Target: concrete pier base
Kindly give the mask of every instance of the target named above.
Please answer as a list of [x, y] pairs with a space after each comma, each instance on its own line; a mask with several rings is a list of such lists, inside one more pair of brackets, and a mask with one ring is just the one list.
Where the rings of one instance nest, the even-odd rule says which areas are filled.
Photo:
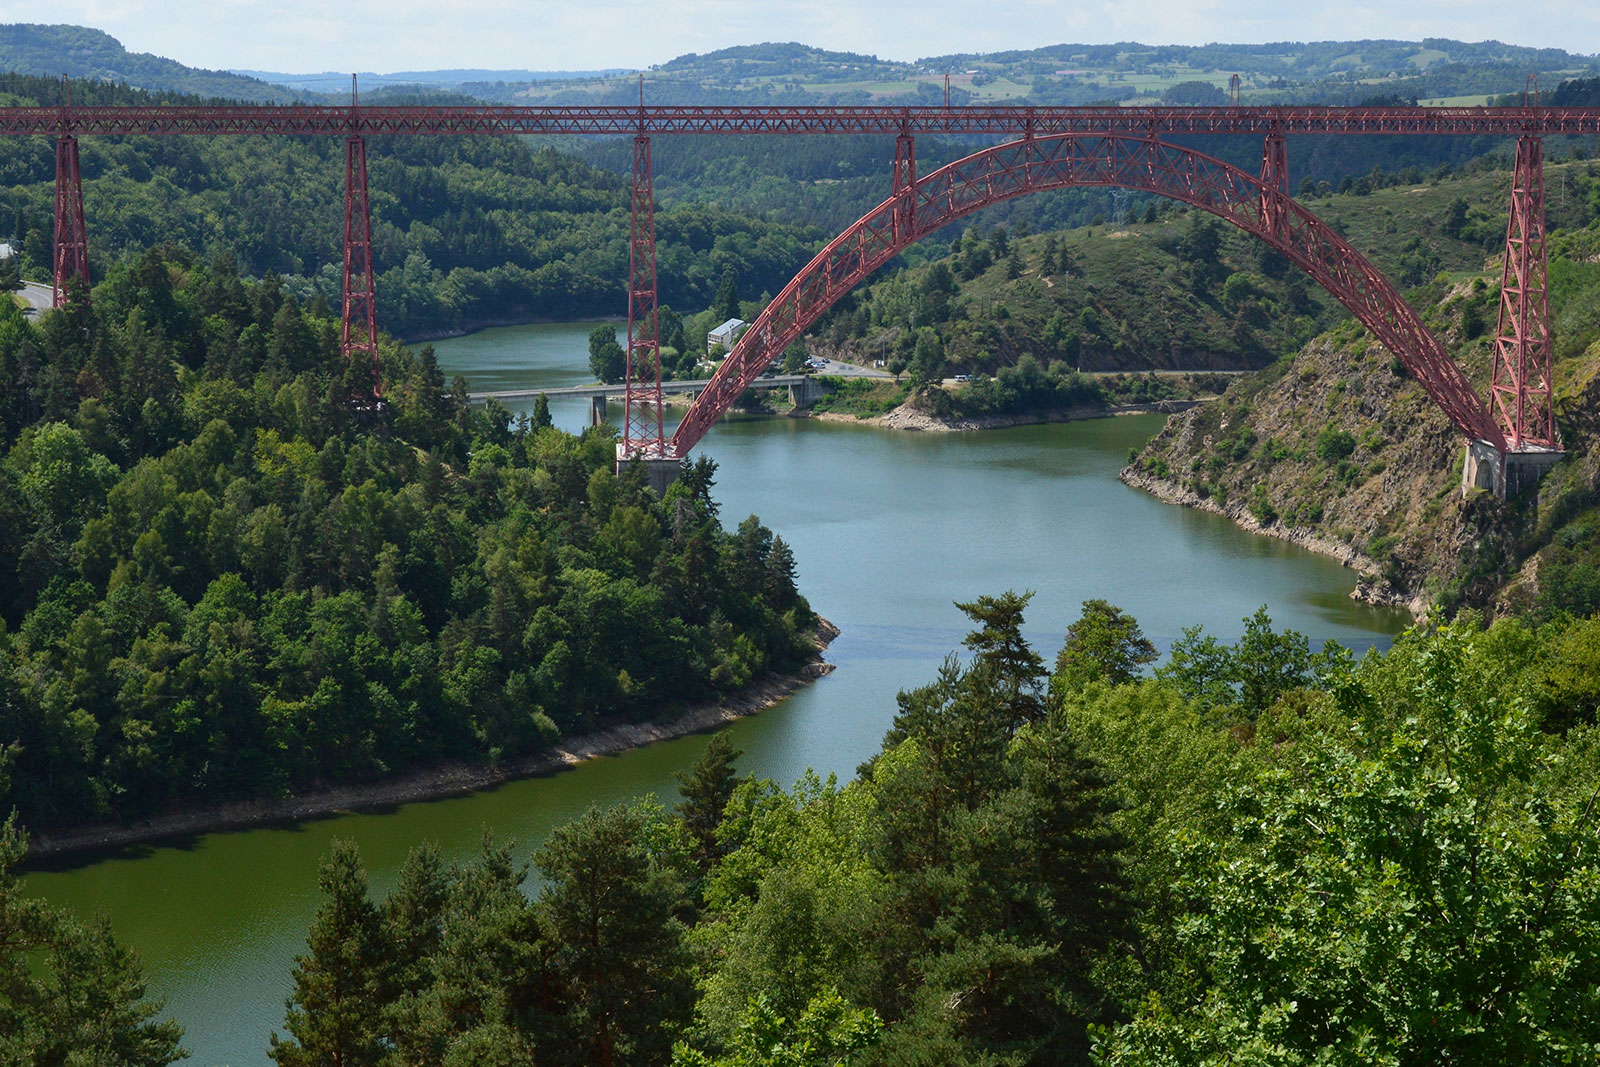
[[788, 386], [790, 400], [796, 409], [803, 410], [811, 407], [829, 391], [822, 383], [811, 377], [807, 377]]
[[1503, 453], [1490, 442], [1480, 439], [1468, 443], [1463, 467], [1462, 490], [1464, 494], [1473, 489], [1489, 490], [1502, 499], [1515, 497], [1537, 486], [1549, 469], [1566, 457], [1565, 451], [1537, 448]]
[[607, 399], [603, 396], [591, 397], [590, 426], [598, 426], [604, 424], [606, 420], [607, 408]]
[[[659, 497], [664, 497], [666, 491], [678, 478], [682, 469], [682, 461], [677, 458], [643, 457], [636, 461], [643, 464], [649, 486]], [[620, 442], [617, 447], [615, 471], [619, 476], [628, 464], [635, 461], [624, 457]]]

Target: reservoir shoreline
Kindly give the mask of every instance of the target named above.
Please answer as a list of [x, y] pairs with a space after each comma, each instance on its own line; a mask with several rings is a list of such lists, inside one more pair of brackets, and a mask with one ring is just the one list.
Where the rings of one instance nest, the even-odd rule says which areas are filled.
[[1128, 465], [1117, 475], [1121, 482], [1166, 503], [1223, 516], [1249, 533], [1285, 541], [1312, 552], [1333, 558], [1361, 575], [1356, 587], [1350, 594], [1352, 599], [1378, 606], [1403, 608], [1419, 619], [1427, 614], [1430, 604], [1423, 594], [1408, 596], [1384, 582], [1377, 561], [1344, 542], [1323, 536], [1301, 527], [1286, 526], [1278, 521], [1264, 526], [1240, 500], [1222, 506], [1173, 481], [1161, 479]]
[[941, 417], [917, 410], [905, 404], [883, 414], [863, 417], [844, 412], [794, 412], [792, 417], [805, 417], [913, 432], [955, 433], [1063, 423], [1132, 415], [1171, 414], [1187, 410], [1211, 398], [1189, 400], [1166, 400], [1140, 404], [1116, 405], [1085, 405], [1036, 411], [965, 417]]
[[713, 730], [771, 707], [835, 669], [819, 657], [841, 630], [820, 616], [815, 634], [816, 655], [795, 672], [765, 676], [720, 701], [698, 705], [669, 720], [614, 724], [588, 733], [558, 740], [551, 748], [492, 765], [449, 760], [378, 781], [315, 788], [291, 797], [232, 801], [188, 807], [128, 823], [103, 822], [49, 831], [31, 831], [26, 864], [84, 853], [96, 853], [216, 832], [287, 824], [355, 812], [381, 811], [402, 805], [459, 796], [521, 779], [554, 774], [590, 760], [662, 741]]

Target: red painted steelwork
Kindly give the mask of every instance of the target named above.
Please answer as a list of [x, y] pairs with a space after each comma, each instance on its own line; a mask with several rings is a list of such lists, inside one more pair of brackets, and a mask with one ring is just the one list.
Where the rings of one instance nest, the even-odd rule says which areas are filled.
[[0, 108], [0, 135], [337, 135], [740, 134], [1033, 134], [1041, 137], [1068, 133], [1136, 135], [1265, 134], [1475, 135], [1600, 134], [1600, 108], [1506, 107], [1026, 107], [784, 107], [655, 105], [651, 106], [545, 107], [475, 106], [427, 107], [264, 106], [50, 107]]
[[1552, 405], [1551, 342], [1548, 311], [1544, 189], [1542, 173], [1542, 143], [1538, 137], [1524, 137], [1518, 142], [1503, 270], [1491, 392], [1495, 414], [1511, 449], [1562, 447]]
[[912, 191], [917, 179], [915, 140], [911, 135], [903, 134], [897, 138], [891, 194], [898, 202], [895, 216], [897, 232], [908, 242], [914, 239], [914, 199]]
[[53, 306], [64, 307], [69, 299], [89, 300], [90, 279], [77, 138], [64, 136], [57, 139], [55, 161], [55, 235], [53, 273]]
[[[1111, 186], [1147, 190], [1195, 205], [1263, 238], [1332, 293], [1402, 361], [1463, 434], [1504, 447], [1503, 435], [1464, 375], [1410, 307], [1363, 256], [1314, 215], [1249, 174], [1193, 150], [1154, 139], [1100, 135], [1026, 139], [988, 148], [921, 178], [915, 185], [915, 236], [921, 236], [984, 207], [1023, 194], [1076, 186]], [[750, 326], [683, 420], [671, 441], [674, 455], [685, 455], [776, 354], [797, 338], [838, 299], [906, 246], [894, 221], [898, 198], [892, 197], [860, 219], [817, 255]], [[1276, 233], [1262, 223], [1262, 197], [1282, 198], [1283, 225]]]
[[363, 137], [352, 135], [347, 138], [343, 296], [341, 351], [346, 370], [358, 359], [371, 367], [370, 384], [365, 388], [352, 387], [351, 400], [359, 404], [375, 402], [381, 395], [378, 338], [376, 323], [376, 296], [372, 249], [372, 236], [364, 142]]
[[1268, 233], [1281, 234], [1286, 221], [1286, 206], [1290, 197], [1286, 140], [1280, 131], [1274, 131], [1265, 138], [1260, 178], [1263, 189], [1259, 205], [1259, 212], [1262, 228]]
[[[346, 135], [347, 175], [344, 353], [371, 355], [374, 399], [380, 389], [363, 135], [632, 134], [636, 149], [629, 285], [628, 402], [624, 452], [662, 451], [653, 214], [648, 150], [651, 134], [875, 134], [896, 136], [895, 186], [887, 207], [868, 215], [822, 255], [832, 257], [820, 292], [795, 293], [782, 313], [798, 323], [797, 311], [819, 315], [847, 277], [853, 283], [917, 237], [987, 203], [1037, 189], [1092, 183], [1146, 189], [1202, 206], [1269, 240], [1321, 281], [1412, 368], [1459, 428], [1502, 445], [1505, 439], [1438, 344], [1368, 263], [1288, 196], [1286, 135], [1515, 135], [1521, 143], [1505, 276], [1514, 284], [1503, 292], [1493, 397], [1500, 420], [1517, 442], [1557, 442], [1550, 406], [1548, 319], [1544, 293], [1544, 240], [1538, 136], [1600, 133], [1600, 108], [1546, 108], [1531, 90], [1520, 108], [1266, 107], [754, 107], [646, 106], [628, 107], [359, 107], [355, 97], [349, 107], [78, 107], [0, 108], [0, 135], [48, 134], [57, 136], [56, 301], [64, 302], [69, 287], [87, 297], [88, 267], [76, 135]], [[1022, 141], [989, 149], [941, 171], [939, 188], [916, 177], [914, 136], [921, 133], [1023, 135]], [[1158, 140], [1161, 135], [1239, 134], [1266, 134], [1260, 181]], [[1142, 144], [1144, 174], [1107, 167]], [[979, 161], [987, 171], [980, 191], [963, 185], [960, 168]], [[1243, 181], [1255, 200], [1250, 218], [1234, 198]], [[1074, 159], [1080, 145], [1106, 145], [1105, 157]], [[693, 442], [705, 431], [686, 422], [675, 439]]]
[[618, 455], [628, 459], [635, 456], [658, 457], [665, 455], [661, 385], [655, 234], [653, 218], [653, 176], [650, 137], [635, 136], [630, 243], [628, 340], [626, 367], [625, 421]]

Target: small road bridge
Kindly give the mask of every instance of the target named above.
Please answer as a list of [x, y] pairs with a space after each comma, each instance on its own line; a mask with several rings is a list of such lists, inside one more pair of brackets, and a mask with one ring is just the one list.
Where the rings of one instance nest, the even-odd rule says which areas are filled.
[[[605, 421], [607, 401], [627, 401], [629, 394], [629, 386], [627, 382], [569, 387], [541, 388], [526, 388], [468, 393], [468, 398], [474, 404], [490, 401], [528, 401], [543, 395], [548, 398], [569, 397], [587, 398], [592, 401], [591, 422], [596, 425]], [[827, 375], [757, 375], [759, 376], [745, 388], [756, 390], [787, 389], [796, 407], [808, 407], [829, 390], [819, 379]], [[699, 394], [712, 383], [712, 379], [662, 381], [660, 388], [661, 395]], [[896, 376], [841, 364], [837, 367], [842, 372], [831, 377], [870, 378], [894, 381]]]
[[[1503, 493], [1562, 453], [1552, 406], [1542, 144], [1547, 135], [1600, 135], [1600, 108], [1544, 108], [1531, 81], [1520, 107], [893, 107], [645, 106], [605, 107], [363, 107], [353, 90], [349, 106], [74, 107], [65, 93], [59, 107], [0, 108], [0, 136], [49, 136], [56, 140], [54, 305], [88, 297], [88, 248], [77, 143], [84, 136], [339, 136], [346, 142], [342, 352], [372, 365], [369, 401], [381, 393], [365, 144], [366, 136], [627, 135], [633, 139], [627, 364], [619, 458], [675, 467], [777, 354], [855, 285], [926, 234], [1003, 199], [1055, 189], [1096, 186], [1149, 191], [1201, 208], [1267, 242], [1336, 297], [1408, 368], [1469, 444], [1469, 472]], [[818, 253], [743, 334], [670, 438], [664, 432], [659, 358], [652, 152], [657, 136], [706, 135], [875, 135], [895, 138], [886, 199]], [[1479, 396], [1438, 340], [1366, 257], [1290, 196], [1287, 138], [1337, 135], [1506, 137], [1516, 141], [1492, 379], [1487, 398]], [[918, 175], [915, 140], [921, 135], [984, 135], [1004, 140], [930, 173]], [[1169, 139], [1245, 134], [1262, 138], [1260, 171], [1251, 174]]]

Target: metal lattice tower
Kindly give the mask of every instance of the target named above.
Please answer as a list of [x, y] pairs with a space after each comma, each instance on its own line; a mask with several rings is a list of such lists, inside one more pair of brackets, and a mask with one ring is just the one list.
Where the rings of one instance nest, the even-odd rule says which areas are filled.
[[1511, 451], [1562, 448], [1552, 409], [1551, 340], [1548, 308], [1545, 215], [1541, 138], [1525, 135], [1518, 142], [1504, 259], [1491, 391], [1493, 410]]
[[917, 168], [914, 137], [907, 133], [902, 133], [897, 137], [891, 195], [898, 198], [895, 219], [896, 232], [904, 240], [913, 240], [915, 235], [915, 221]]
[[638, 456], [656, 458], [665, 456], [661, 385], [652, 167], [650, 138], [641, 134], [635, 137], [630, 240], [628, 331], [626, 368], [625, 417], [618, 458], [629, 459]]
[[53, 303], [55, 307], [64, 307], [69, 300], [78, 299], [88, 302], [90, 279], [77, 138], [63, 134], [56, 139], [55, 204], [55, 239], [53, 263]]
[[1286, 201], [1290, 195], [1286, 140], [1280, 130], [1274, 130], [1265, 138], [1260, 178], [1263, 187], [1260, 200], [1260, 218], [1263, 229], [1270, 234], [1280, 235], [1287, 220]]
[[381, 395], [378, 337], [376, 323], [376, 296], [372, 249], [372, 235], [364, 140], [360, 135], [350, 135], [346, 142], [346, 181], [341, 353], [346, 370], [358, 362], [370, 367], [370, 379], [365, 389], [352, 386], [350, 400], [359, 405], [375, 403]]

